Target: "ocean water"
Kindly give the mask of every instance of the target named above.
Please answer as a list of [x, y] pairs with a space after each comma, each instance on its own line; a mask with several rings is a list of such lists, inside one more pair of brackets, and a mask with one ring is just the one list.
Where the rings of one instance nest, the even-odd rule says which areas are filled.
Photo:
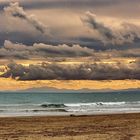
[[118, 113], [123, 113], [140, 112], [140, 90], [136, 90], [134, 91], [123, 91], [107, 92], [81, 93], [71, 92], [73, 93], [68, 92], [64, 93], [57, 93], [35, 92], [0, 92], [0, 117], [11, 116], [28, 116], [59, 115], [68, 115], [72, 114], [79, 115], [101, 114]]

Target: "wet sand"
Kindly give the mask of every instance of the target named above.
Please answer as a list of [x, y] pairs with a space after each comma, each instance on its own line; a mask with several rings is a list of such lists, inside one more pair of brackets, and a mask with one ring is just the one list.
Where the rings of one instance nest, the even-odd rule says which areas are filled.
[[0, 118], [0, 140], [140, 140], [140, 113], [136, 113], [138, 114], [126, 114], [110, 115], [106, 115], [84, 116], [67, 116], [47, 117], [18, 117]]

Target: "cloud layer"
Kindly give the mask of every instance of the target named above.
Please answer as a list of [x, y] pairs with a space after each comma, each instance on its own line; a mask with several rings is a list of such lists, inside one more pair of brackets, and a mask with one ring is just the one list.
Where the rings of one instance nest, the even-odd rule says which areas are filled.
[[[131, 1], [131, 0], [117, 1], [113, 0], [78, 0], [76, 1], [72, 0], [66, 1], [68, 0], [52, 0], [54, 1], [46, 0], [29, 0], [27, 1], [23, 0], [17, 1], [20, 3], [12, 3], [8, 6], [7, 6], [10, 0], [6, 1], [4, 0], [0, 2], [1, 8], [6, 14], [1, 14], [0, 18], [2, 18], [0, 25], [0, 36], [2, 36], [0, 39], [0, 45], [2, 45], [5, 40], [10, 40], [14, 42], [22, 42], [20, 43], [31, 45], [36, 42], [40, 42], [48, 44], [50, 43], [54, 44], [55, 43], [62, 44], [62, 42], [66, 44], [80, 44], [82, 47], [83, 45], [97, 49], [104, 49], [104, 45], [100, 42], [103, 42], [107, 46], [111, 48], [112, 46], [117, 48], [117, 45], [126, 46], [127, 43], [132, 43], [131, 45], [133, 46], [140, 42], [140, 34], [139, 20], [136, 15], [137, 15], [138, 11], [134, 12], [135, 9], [133, 4], [137, 5], [138, 0]], [[97, 35], [94, 36], [88, 32], [87, 27], [82, 24], [80, 18], [87, 10], [91, 11], [95, 9], [97, 16], [90, 12], [87, 12], [86, 17], [83, 22], [87, 24], [91, 27], [90, 31], [95, 33]], [[117, 21], [123, 20], [118, 29], [111, 26], [102, 19], [110, 18], [110, 22], [112, 19], [113, 16]], [[34, 10], [35, 16], [30, 15]], [[122, 16], [125, 11], [127, 15]], [[49, 34], [48, 27], [51, 33], [51, 35]], [[112, 13], [116, 13], [117, 15], [112, 15]], [[132, 12], [131, 18], [128, 18]], [[44, 33], [48, 35], [49, 36], [44, 36]], [[59, 7], [62, 10], [58, 10]], [[7, 13], [10, 16], [6, 16]], [[117, 24], [113, 22], [113, 25]], [[115, 9], [119, 10], [116, 12]], [[129, 11], [130, 13], [126, 12]]]
[[56, 57], [66, 57], [64, 58], [71, 57], [88, 57], [88, 56], [93, 58], [93, 60], [98, 60], [98, 61], [103, 59], [122, 58], [139, 58], [140, 56], [140, 48], [133, 48], [121, 50], [110, 49], [101, 51], [102, 50], [96, 51], [93, 49], [92, 49], [78, 45], [72, 45], [72, 46], [64, 44], [60, 45], [50, 45], [42, 43], [35, 43], [31, 46], [29, 46], [22, 44], [18, 43], [14, 43], [8, 40], [5, 40], [4, 45], [1, 49], [0, 47], [0, 56], [1, 60], [3, 58], [20, 59], [24, 59], [39, 58], [39, 59], [51, 57], [53, 58]]
[[24, 66], [20, 64], [12, 63], [10, 63], [7, 67], [7, 71], [1, 76], [4, 77], [11, 77], [20, 80], [52, 80], [56, 79], [63, 80], [117, 80], [132, 79], [136, 79], [140, 80], [140, 62], [138, 59], [138, 61], [126, 65], [126, 64], [119, 63], [113, 64], [106, 64], [102, 63], [96, 64], [98, 63], [90, 64], [72, 65], [48, 64], [44, 62], [40, 65], [34, 65]]
[[65, 44], [54, 46], [56, 45], [51, 45], [40, 43], [35, 43], [31, 46], [27, 46], [23, 44], [16, 43], [12, 43], [11, 41], [6, 40], [4, 43], [4, 47], [0, 48], [0, 57], [3, 58], [9, 58], [7, 57], [21, 59], [40, 58], [55, 57], [69, 57], [86, 56], [92, 56], [94, 52], [94, 50], [86, 47], [82, 47], [79, 45], [77, 45], [69, 46]]

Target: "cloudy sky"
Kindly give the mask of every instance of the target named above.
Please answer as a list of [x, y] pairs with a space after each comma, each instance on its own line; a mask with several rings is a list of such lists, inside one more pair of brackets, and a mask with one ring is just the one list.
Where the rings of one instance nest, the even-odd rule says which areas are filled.
[[[38, 77], [43, 77], [39, 79], [74, 79], [75, 76], [78, 79], [95, 79], [99, 80], [110, 79], [140, 79], [139, 70], [140, 60], [139, 62], [140, 52], [140, 19], [139, 15], [140, 11], [140, 5], [139, 0], [68, 0], [0, 0], [0, 58], [29, 59], [35, 57], [43, 58], [52, 57], [64, 57], [68, 58], [81, 57], [91, 57], [95, 60], [102, 61], [102, 59], [107, 59], [111, 60], [114, 58], [118, 58], [119, 64], [103, 64], [93, 65], [86, 64], [76, 67], [72, 67], [62, 68], [56, 65], [51, 66], [46, 68], [43, 64], [39, 67], [28, 67], [28, 76], [22, 75], [26, 72], [26, 68], [13, 64], [9, 66], [10, 72], [5, 74], [6, 78], [11, 72], [13, 77], [20, 76], [21, 79], [38, 79]], [[31, 71], [35, 69], [40, 70], [41, 68], [43, 74], [36, 77], [30, 77]], [[136, 60], [130, 64], [120, 64], [124, 58]], [[48, 70], [52, 72], [49, 77], [45, 76]], [[12, 71], [21, 71], [15, 74]], [[61, 70], [56, 72], [56, 69]], [[114, 75], [119, 75], [118, 78]], [[75, 74], [77, 70], [79, 73]]]
[[[104, 45], [112, 48], [112, 45], [115, 49], [118, 45], [123, 47], [130, 46], [137, 47], [139, 43], [140, 33], [140, 22], [139, 18], [140, 8], [139, 0], [91, 0], [38, 0], [13, 0], [13, 5], [10, 0], [0, 0], [0, 20], [1, 18], [0, 27], [0, 45], [2, 46], [5, 40], [9, 40], [13, 42], [24, 43], [22, 44], [31, 45], [35, 43], [60, 44], [64, 43], [67, 44], [77, 44], [89, 47], [96, 49], [104, 49]], [[21, 14], [25, 14], [25, 17], [18, 15], [21, 11]], [[19, 12], [16, 17], [14, 12]]]

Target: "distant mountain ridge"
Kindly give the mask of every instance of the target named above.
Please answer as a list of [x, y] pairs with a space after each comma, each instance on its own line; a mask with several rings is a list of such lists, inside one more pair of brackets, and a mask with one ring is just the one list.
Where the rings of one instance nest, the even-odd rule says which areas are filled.
[[72, 93], [76, 93], [74, 92], [79, 93], [77, 92], [82, 93], [86, 93], [101, 92], [113, 92], [117, 91], [115, 92], [124, 91], [140, 91], [140, 88], [135, 89], [135, 87], [133, 90], [133, 88], [121, 90], [106, 89], [89, 89], [85, 88], [77, 90], [65, 89], [60, 89], [48, 87], [42, 87], [38, 88], [30, 88], [25, 90], [21, 90], [19, 91], [32, 92], [50, 92], [48, 93], [52, 92], [56, 92], [61, 93], [61, 92]]

